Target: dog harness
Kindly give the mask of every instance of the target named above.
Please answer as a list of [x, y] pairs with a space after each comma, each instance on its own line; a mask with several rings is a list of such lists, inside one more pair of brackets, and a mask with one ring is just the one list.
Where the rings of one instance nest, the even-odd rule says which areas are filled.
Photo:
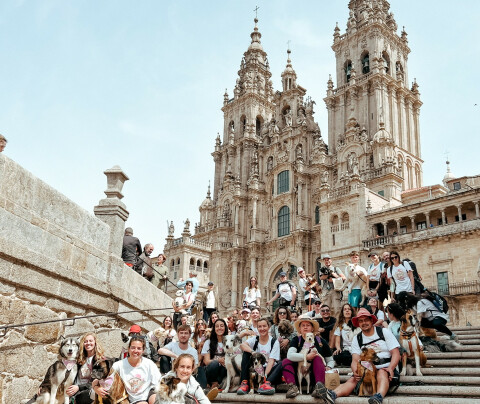
[[62, 361], [66, 368], [68, 372], [70, 372], [76, 364], [76, 362], [77, 361], [73, 360], [62, 359]]
[[365, 368], [373, 372], [373, 366], [371, 362], [367, 361], [360, 361], [359, 363]]
[[409, 354], [411, 356], [415, 355], [414, 354], [413, 352], [412, 339], [416, 335], [415, 331], [411, 331], [409, 332], [401, 330], [400, 333], [402, 338], [406, 340], [408, 342]]

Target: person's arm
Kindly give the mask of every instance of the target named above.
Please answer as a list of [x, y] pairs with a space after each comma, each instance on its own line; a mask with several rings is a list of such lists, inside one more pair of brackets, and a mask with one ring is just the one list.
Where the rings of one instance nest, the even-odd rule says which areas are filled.
[[279, 292], [276, 292], [276, 293], [272, 298], [270, 301], [267, 301], [267, 305], [269, 305], [277, 299], [278, 299], [279, 295], [280, 296]]
[[182, 278], [181, 277], [177, 283], [177, 287], [180, 288], [184, 288], [186, 283], [186, 282], [187, 281]]
[[292, 299], [291, 306], [294, 306], [295, 304], [297, 294], [296, 292], [296, 288], [293, 286], [291, 286], [292, 292]]
[[360, 359], [360, 355], [356, 354], [352, 354], [352, 359], [351, 368], [354, 374], [358, 376], [357, 373], [358, 363]]
[[261, 294], [259, 289], [257, 287], [256, 292], [256, 302], [258, 307], [260, 307]]
[[398, 348], [395, 348], [390, 351], [391, 355], [391, 359], [390, 364], [385, 370], [388, 372], [390, 381], [393, 377], [395, 368], [396, 368], [400, 359], [400, 355], [399, 350]]
[[240, 345], [240, 347], [243, 353], [244, 352], [249, 353], [253, 353], [253, 350], [251, 346], [249, 345], [248, 340], [244, 342]]
[[297, 352], [297, 349], [294, 347], [290, 347], [287, 353], [287, 359], [288, 359], [293, 362], [300, 362], [304, 360], [304, 358], [303, 354]]
[[335, 339], [334, 338], [335, 344], [336, 351], [335, 349], [334, 353], [336, 355], [342, 352], [341, 343], [341, 337], [337, 335], [334, 335]]
[[175, 359], [176, 358], [179, 356], [175, 354], [175, 353], [164, 347], [163, 348], [159, 348], [157, 352], [158, 352], [159, 355], [168, 356]]
[[409, 270], [411, 271], [407, 271], [408, 276], [410, 280], [412, 287], [412, 291], [415, 291], [415, 283], [413, 275], [413, 271]]

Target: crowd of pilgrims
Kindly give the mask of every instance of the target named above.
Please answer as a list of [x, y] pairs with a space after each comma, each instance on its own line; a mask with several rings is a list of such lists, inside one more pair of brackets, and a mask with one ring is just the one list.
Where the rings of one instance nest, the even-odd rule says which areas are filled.
[[[357, 315], [366, 316], [374, 322], [374, 326], [391, 331], [395, 338], [399, 338], [400, 320], [406, 311], [395, 301], [399, 293], [406, 292], [417, 298], [419, 310], [423, 313], [422, 326], [436, 329], [454, 338], [454, 334], [447, 328], [445, 315], [434, 308], [431, 300], [421, 294], [423, 290], [416, 290], [421, 278], [406, 261], [401, 261], [398, 253], [393, 251], [380, 256], [374, 252], [369, 255], [371, 263], [366, 270], [358, 264], [359, 253], [352, 251], [351, 260], [357, 271], [364, 272], [369, 291], [362, 302], [352, 290], [345, 297], [331, 286], [334, 278], [345, 278], [343, 271], [331, 265], [331, 256], [323, 255], [316, 277], [320, 289], [310, 289], [303, 268], [297, 268], [297, 284], [287, 280], [287, 273], [281, 272], [277, 291], [267, 305], [278, 299], [278, 306], [273, 313], [267, 312], [262, 316], [260, 306], [261, 294], [256, 277], [252, 277], [243, 294], [243, 306], [232, 310], [224, 317], [214, 310], [209, 310], [191, 326], [187, 324], [188, 314], [183, 316], [177, 308], [172, 316], [167, 315], [158, 331], [143, 332], [139, 325], [133, 324], [128, 331], [130, 339], [114, 366], [126, 384], [130, 403], [155, 404], [155, 389], [163, 376], [173, 374], [186, 384], [189, 394], [200, 403], [208, 403], [216, 397], [226, 378], [224, 342], [227, 335], [236, 335], [242, 340], [238, 354], [244, 355], [240, 372], [241, 385], [234, 390], [238, 394], [247, 394], [250, 389], [248, 381], [248, 354], [259, 352], [265, 356], [264, 379], [256, 392], [260, 394], [274, 394], [276, 385], [285, 382], [288, 386], [287, 397], [295, 397], [298, 393], [295, 367], [305, 359], [300, 350], [307, 333], [315, 333], [315, 350], [308, 355], [314, 387], [312, 397], [323, 397], [316, 387], [324, 385], [326, 372], [340, 366], [350, 367], [352, 363], [352, 350], [359, 328]], [[91, 364], [105, 356], [95, 333], [88, 333], [81, 338], [77, 380], [66, 392], [76, 404], [92, 403], [95, 395], [104, 396], [107, 392], [98, 380], [91, 380]], [[183, 282], [187, 296], [191, 293], [195, 282], [189, 279]], [[132, 377], [136, 379], [135, 388], [130, 389]], [[209, 290], [213, 291], [213, 283], [209, 282]]]

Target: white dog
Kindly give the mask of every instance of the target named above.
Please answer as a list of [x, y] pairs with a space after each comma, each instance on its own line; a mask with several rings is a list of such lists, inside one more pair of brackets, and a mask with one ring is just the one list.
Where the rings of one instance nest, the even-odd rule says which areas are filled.
[[225, 341], [224, 343], [225, 355], [225, 367], [227, 371], [226, 384], [224, 391], [229, 392], [230, 387], [232, 380], [237, 376], [239, 376], [239, 372], [241, 368], [242, 356], [242, 350], [240, 349], [241, 339], [235, 335], [228, 335], [224, 337]]
[[304, 355], [304, 360], [298, 364], [297, 375], [298, 376], [299, 390], [300, 394], [302, 394], [302, 380], [304, 377], [307, 382], [307, 393], [309, 392], [310, 386], [310, 364], [307, 360], [307, 355], [312, 351], [310, 350], [315, 349], [315, 335], [312, 333], [307, 333], [305, 336], [305, 341], [301, 351], [299, 352]]
[[365, 277], [363, 273], [356, 269], [356, 265], [352, 263], [346, 263], [345, 273], [346, 279], [343, 286], [342, 290], [348, 289], [348, 293], [351, 293], [352, 289], [360, 287], [362, 296], [361, 303], [363, 302], [367, 295], [368, 289], [366, 279], [362, 279]]
[[[176, 299], [175, 297], [174, 302], [174, 304], [176, 308], [178, 308], [182, 306], [186, 303], [183, 290], [180, 289], [175, 292]], [[187, 311], [183, 309], [179, 311], [182, 314], [187, 314]]]
[[147, 337], [150, 342], [152, 343], [154, 347], [163, 347], [165, 340], [166, 339], [168, 335], [168, 331], [167, 331], [162, 327], [160, 327], [156, 329], [147, 333]]

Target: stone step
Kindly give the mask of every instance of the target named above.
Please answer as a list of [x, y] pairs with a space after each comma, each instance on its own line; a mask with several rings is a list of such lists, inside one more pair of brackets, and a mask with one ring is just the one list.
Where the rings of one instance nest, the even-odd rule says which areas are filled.
[[441, 367], [443, 366], [448, 367], [457, 366], [460, 364], [467, 367], [480, 367], [480, 360], [478, 359], [462, 359], [461, 361], [449, 359], [430, 359], [427, 363], [432, 366], [435, 367]]
[[476, 326], [460, 326], [456, 327], [449, 327], [450, 329], [451, 330], [456, 333], [458, 331], [468, 331], [475, 330], [479, 332], [480, 332], [480, 327]]
[[[444, 352], [446, 353], [465, 352], [480, 352], [480, 345], [464, 345], [462, 344], [456, 348], [455, 351], [451, 352]], [[427, 357], [429, 353], [427, 350]]]
[[[434, 368], [426, 367], [421, 369], [424, 376], [447, 375], [451, 377], [454, 376], [456, 377], [461, 376], [472, 377], [476, 377], [480, 376], [480, 367], [474, 368], [463, 368], [465, 367], [460, 368], [448, 367], [449, 368], [440, 367]], [[351, 368], [338, 368], [340, 376], [345, 375], [351, 372]]]
[[476, 358], [480, 359], [480, 352], [474, 351], [475, 352], [469, 351], [457, 351], [453, 352], [447, 352], [435, 353], [427, 352], [427, 359], [452, 359], [465, 358], [472, 359]]
[[[472, 335], [479, 335], [480, 331], [479, 329], [467, 329], [463, 330], [452, 330], [455, 334], [459, 336]], [[440, 336], [446, 335], [447, 334], [440, 333], [436, 333]]]
[[480, 345], [480, 339], [460, 339], [459, 337], [459, 342], [463, 345], [467, 346], [476, 345]]
[[[421, 368], [422, 372], [425, 375], [420, 377], [414, 376], [401, 376], [401, 384], [410, 383], [414, 383], [421, 382], [425, 385], [436, 385], [440, 384], [445, 385], [480, 385], [480, 377], [472, 376], [473, 377], [457, 376], [450, 376], [446, 375], [438, 376], [428, 376], [424, 373], [425, 368]], [[351, 377], [346, 375], [341, 375], [340, 378], [341, 383], [343, 383]]]
[[[220, 393], [215, 400], [215, 402], [226, 403], [273, 403], [304, 404], [318, 403], [319, 401], [314, 399], [309, 395], [300, 395], [292, 399], [287, 399], [284, 394], [276, 394], [271, 396], [267, 396], [255, 394], [244, 396], [233, 394]], [[418, 403], [423, 404], [480, 404], [480, 398], [476, 397], [437, 397], [427, 397], [417, 394], [408, 396], [395, 394], [394, 395], [385, 397], [383, 401], [384, 404], [414, 404]], [[349, 404], [368, 403], [368, 397], [361, 397], [352, 396], [348, 397], [337, 398], [336, 403], [341, 404]]]

